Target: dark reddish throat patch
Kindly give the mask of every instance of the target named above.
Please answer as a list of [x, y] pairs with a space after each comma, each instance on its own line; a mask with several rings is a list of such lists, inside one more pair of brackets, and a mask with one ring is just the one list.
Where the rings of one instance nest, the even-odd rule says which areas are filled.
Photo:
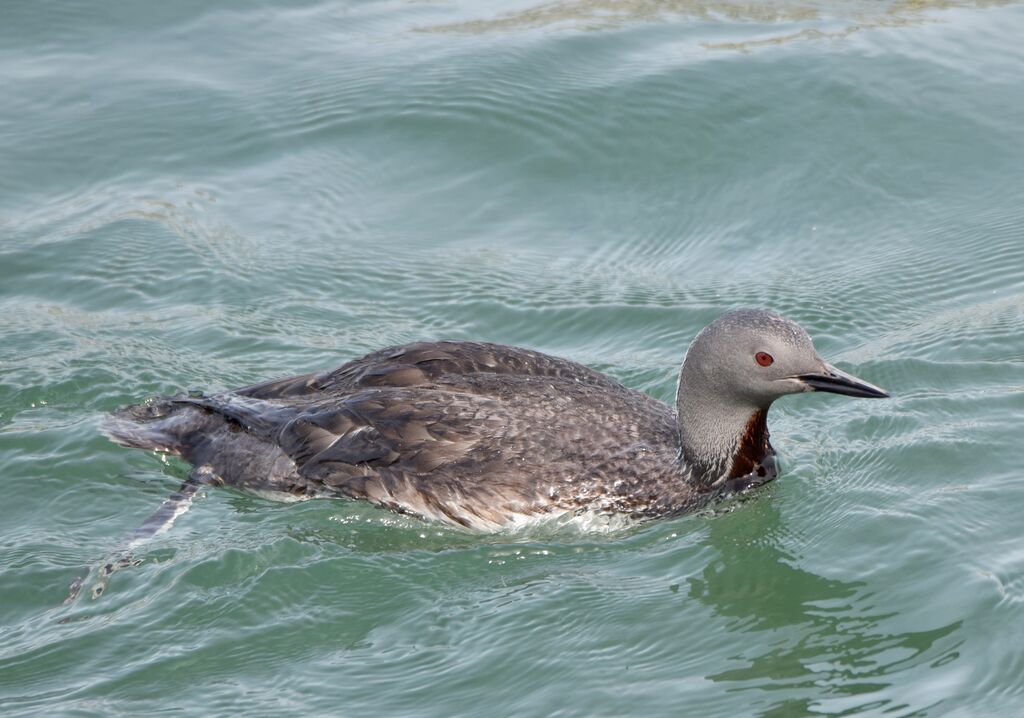
[[727, 478], [732, 479], [748, 475], [756, 471], [765, 457], [771, 453], [767, 423], [767, 410], [757, 410], [750, 418], [741, 437]]

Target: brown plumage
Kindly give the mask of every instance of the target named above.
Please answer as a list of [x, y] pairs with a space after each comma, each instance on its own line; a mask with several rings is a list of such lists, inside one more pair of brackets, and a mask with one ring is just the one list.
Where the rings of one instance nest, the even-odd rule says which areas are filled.
[[[643, 517], [672, 515], [705, 503], [712, 496], [772, 480], [776, 471], [765, 418], [771, 401], [784, 394], [810, 390], [807, 377], [815, 378], [819, 390], [839, 381], [814, 352], [806, 333], [792, 322], [766, 312], [742, 311], [726, 315], [703, 331], [693, 343], [684, 366], [675, 409], [585, 366], [525, 349], [474, 342], [424, 342], [381, 350], [326, 372], [303, 375], [206, 396], [166, 398], [121, 410], [109, 418], [105, 429], [119, 444], [174, 453], [195, 465], [194, 480], [303, 496], [363, 499], [395, 511], [476, 528], [495, 529], [528, 517], [588, 511]], [[844, 375], [845, 393], [882, 391]], [[757, 366], [753, 353], [768, 349], [775, 355], [774, 367]], [[781, 374], [787, 361], [796, 369], [827, 372], [799, 376]]]
[[520, 517], [590, 509], [639, 515], [663, 514], [689, 506], [703, 494], [688, 483], [677, 458], [676, 416], [670, 407], [581, 365], [515, 347], [470, 342], [435, 342], [384, 349], [330, 371], [258, 384], [223, 394], [165, 399], [117, 413], [106, 428], [121, 444], [171, 451], [198, 466], [209, 466], [222, 482], [245, 488], [280, 491], [311, 497], [336, 496], [363, 499], [392, 510], [479, 528], [496, 528]]

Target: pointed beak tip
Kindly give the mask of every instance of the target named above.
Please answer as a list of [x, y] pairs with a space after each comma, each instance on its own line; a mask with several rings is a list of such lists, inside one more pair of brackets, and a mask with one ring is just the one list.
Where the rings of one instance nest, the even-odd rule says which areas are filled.
[[799, 377], [811, 390], [835, 393], [858, 398], [890, 398], [889, 392], [879, 387], [862, 380], [825, 363], [825, 371], [820, 374], [807, 374]]

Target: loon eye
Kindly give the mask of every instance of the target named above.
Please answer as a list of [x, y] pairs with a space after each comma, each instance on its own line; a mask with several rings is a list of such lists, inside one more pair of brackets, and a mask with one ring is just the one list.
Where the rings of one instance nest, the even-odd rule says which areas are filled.
[[765, 352], [758, 352], [755, 356], [755, 360], [760, 366], [765, 367], [769, 366], [774, 363], [774, 358], [769, 354]]

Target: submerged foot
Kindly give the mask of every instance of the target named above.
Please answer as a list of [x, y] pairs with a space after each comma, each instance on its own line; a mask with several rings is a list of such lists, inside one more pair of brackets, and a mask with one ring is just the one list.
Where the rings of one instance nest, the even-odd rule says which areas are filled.
[[[121, 542], [121, 546], [110, 554], [114, 557], [104, 563], [96, 570], [97, 582], [90, 588], [90, 596], [95, 600], [103, 594], [109, 582], [109, 577], [120, 569], [141, 564], [142, 560], [135, 557], [132, 551], [156, 536], [169, 530], [177, 518], [189, 510], [193, 499], [200, 487], [211, 482], [214, 478], [208, 467], [197, 467], [173, 494], [164, 500], [159, 508], [151, 514]], [[63, 603], [70, 604], [77, 598], [90, 575], [94, 573], [92, 566], [85, 566], [83, 574], [75, 578], [69, 586], [69, 593]]]

